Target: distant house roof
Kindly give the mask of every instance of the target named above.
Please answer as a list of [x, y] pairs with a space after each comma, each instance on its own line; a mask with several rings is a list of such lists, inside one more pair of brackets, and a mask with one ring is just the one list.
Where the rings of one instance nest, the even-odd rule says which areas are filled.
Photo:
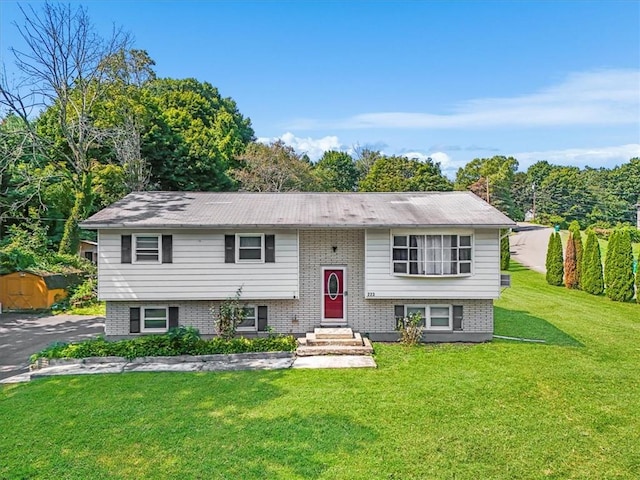
[[276, 228], [358, 227], [362, 228], [391, 227], [397, 228], [422, 226], [429, 227], [449, 226], [496, 227], [508, 228], [516, 225], [513, 221], [471, 192], [353, 193], [255, 193], [233, 192], [218, 193], [200, 192], [139, 192], [130, 194], [81, 223], [81, 227], [88, 229], [121, 228], [151, 229], [156, 228]]

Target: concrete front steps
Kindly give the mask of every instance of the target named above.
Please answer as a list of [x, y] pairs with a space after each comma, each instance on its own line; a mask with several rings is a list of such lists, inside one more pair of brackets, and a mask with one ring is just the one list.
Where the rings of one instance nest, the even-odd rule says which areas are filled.
[[307, 333], [304, 338], [298, 338], [298, 347], [296, 351], [297, 356], [339, 355], [371, 355], [373, 352], [373, 348], [368, 338], [362, 338], [358, 332], [354, 333], [351, 328], [315, 328], [313, 333]]

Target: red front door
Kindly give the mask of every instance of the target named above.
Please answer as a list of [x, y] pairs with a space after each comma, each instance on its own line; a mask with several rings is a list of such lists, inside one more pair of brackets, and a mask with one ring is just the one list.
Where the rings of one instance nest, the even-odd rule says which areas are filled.
[[328, 267], [323, 269], [323, 319], [330, 321], [340, 321], [345, 319], [344, 284], [345, 275], [344, 268], [339, 267], [335, 268]]

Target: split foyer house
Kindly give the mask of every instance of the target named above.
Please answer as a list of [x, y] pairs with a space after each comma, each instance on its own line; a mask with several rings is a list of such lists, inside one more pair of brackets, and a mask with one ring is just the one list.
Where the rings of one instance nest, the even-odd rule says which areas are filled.
[[500, 229], [515, 227], [515, 223], [471, 192], [355, 193], [235, 193], [135, 192], [82, 222], [82, 228], [98, 230], [98, 296], [107, 303], [106, 334], [112, 338], [165, 331], [174, 325], [196, 326], [202, 334], [215, 334], [211, 310], [241, 289], [241, 302], [246, 305], [247, 319], [238, 327], [239, 332], [258, 335], [265, 330], [302, 335], [320, 326], [348, 326], [375, 340], [396, 340], [396, 319], [418, 311], [425, 322], [424, 341], [487, 341], [493, 334], [493, 300], [500, 295]]

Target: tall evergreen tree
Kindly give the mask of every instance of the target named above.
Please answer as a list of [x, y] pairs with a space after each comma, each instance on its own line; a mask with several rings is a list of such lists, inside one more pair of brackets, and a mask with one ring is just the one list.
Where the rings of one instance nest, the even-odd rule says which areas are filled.
[[574, 289], [578, 288], [577, 267], [576, 250], [574, 236], [571, 231], [568, 238], [564, 260], [564, 283], [567, 288]]
[[501, 270], [505, 271], [509, 269], [510, 257], [510, 244], [508, 231], [503, 233], [502, 232], [501, 243]]
[[581, 288], [582, 269], [584, 246], [583, 248], [582, 238], [580, 230], [580, 226], [578, 222], [574, 220], [570, 223], [569, 230], [573, 235], [574, 245], [575, 249], [576, 265], [576, 272], [577, 284], [575, 288]]
[[629, 301], [633, 298], [634, 293], [633, 257], [630, 232], [621, 230], [616, 234], [616, 240], [613, 251], [609, 250], [607, 254], [605, 265], [606, 273], [606, 294], [611, 300], [624, 302]]
[[607, 246], [607, 251], [604, 263], [604, 281], [607, 286], [613, 279], [613, 274], [612, 272], [614, 263], [609, 261], [610, 258], [615, 258], [617, 255], [617, 251], [618, 237], [619, 231], [616, 229], [611, 232], [609, 236]]
[[559, 233], [555, 232], [550, 237], [547, 253], [546, 264], [546, 280], [550, 285], [559, 286], [563, 285], [563, 252], [562, 245]]
[[594, 295], [599, 295], [603, 293], [604, 289], [604, 282], [600, 249], [598, 240], [593, 230], [588, 230], [582, 262], [582, 281], [581, 286], [584, 291]]
[[635, 281], [636, 285], [636, 302], [640, 304], [640, 267], [638, 268], [637, 268]]

